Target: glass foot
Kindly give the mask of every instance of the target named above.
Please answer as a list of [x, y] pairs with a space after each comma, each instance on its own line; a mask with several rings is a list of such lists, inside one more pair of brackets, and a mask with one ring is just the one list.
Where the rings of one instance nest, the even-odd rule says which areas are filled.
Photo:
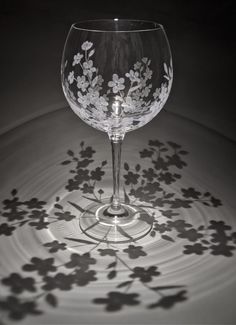
[[135, 206], [122, 203], [119, 210], [113, 210], [108, 199], [103, 201], [100, 203], [93, 203], [86, 207], [86, 211], [80, 216], [80, 227], [84, 234], [93, 239], [104, 242], [119, 243], [131, 242], [140, 239], [149, 233], [152, 227], [153, 222], [153, 218], [146, 208], [144, 209], [138, 206]]

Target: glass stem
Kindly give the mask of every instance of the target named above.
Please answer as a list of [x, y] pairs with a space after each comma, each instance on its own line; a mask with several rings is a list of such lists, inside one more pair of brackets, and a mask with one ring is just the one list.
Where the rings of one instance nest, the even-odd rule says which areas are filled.
[[113, 196], [111, 204], [111, 208], [115, 211], [118, 211], [122, 209], [120, 202], [119, 192], [120, 178], [120, 174], [121, 154], [121, 150], [123, 139], [124, 138], [113, 139], [111, 137], [112, 155], [113, 175]]

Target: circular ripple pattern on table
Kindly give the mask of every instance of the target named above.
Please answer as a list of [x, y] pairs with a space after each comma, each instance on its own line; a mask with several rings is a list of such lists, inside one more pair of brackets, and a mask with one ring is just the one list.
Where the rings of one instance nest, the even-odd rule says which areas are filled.
[[[211, 222], [223, 222], [226, 227], [225, 233], [232, 234], [236, 231], [236, 223], [233, 212], [235, 207], [233, 196], [234, 186], [231, 175], [235, 160], [226, 157], [235, 157], [234, 145], [224, 139], [192, 123], [178, 117], [165, 113], [154, 123], [133, 133], [127, 134], [123, 148], [123, 163], [127, 162], [130, 171], [140, 175], [153, 166], [148, 156], [140, 158], [140, 151], [148, 150], [149, 140], [158, 140], [166, 144], [169, 140], [178, 144], [189, 153], [182, 159], [187, 165], [177, 171], [181, 177], [168, 184], [163, 184], [166, 193], [172, 193], [174, 197], [181, 197], [183, 189], [193, 188], [197, 192], [202, 193], [209, 192], [222, 202], [222, 206], [213, 207], [204, 205], [197, 199], [188, 207], [168, 208], [168, 204], [154, 209], [148, 208], [158, 222], [154, 236], [149, 234], [140, 240], [134, 241], [127, 239], [127, 243], [123, 244], [96, 242], [82, 233], [80, 227], [80, 219], [83, 209], [90, 203], [91, 193], [68, 189], [68, 179], [73, 178], [72, 165], [64, 162], [78, 156], [82, 146], [91, 148], [91, 162], [87, 169], [91, 171], [101, 166], [101, 162], [107, 160], [103, 167], [104, 174], [97, 183], [96, 194], [102, 189], [102, 196], [107, 197], [112, 195], [111, 162], [109, 143], [105, 135], [86, 126], [67, 110], [60, 110], [29, 122], [7, 133], [0, 139], [1, 153], [1, 201], [11, 198], [11, 191], [17, 188], [17, 196], [22, 204], [33, 198], [46, 202], [39, 211], [44, 210], [47, 216], [43, 221], [50, 223], [46, 228], [40, 229], [27, 223], [17, 227], [11, 236], [0, 236], [0, 277], [5, 278], [13, 272], [37, 278], [37, 273], [21, 270], [34, 256], [42, 259], [53, 258], [58, 273], [66, 274], [74, 269], [70, 265], [71, 257], [88, 253], [93, 260], [88, 270], [94, 271], [94, 280], [85, 285], [74, 286], [69, 290], [58, 290], [56, 296], [59, 304], [56, 311], [39, 299], [37, 305], [44, 313], [39, 316], [30, 315], [24, 319], [25, 324], [57, 323], [59, 319], [65, 323], [75, 323], [79, 318], [80, 323], [132, 323], [147, 320], [151, 325], [158, 318], [161, 322], [166, 315], [165, 307], [146, 309], [160, 298], [160, 294], [173, 295], [186, 290], [181, 303], [181, 293], [178, 307], [168, 309], [168, 322], [173, 324], [176, 319], [192, 319], [187, 310], [191, 303], [214, 296], [216, 291], [224, 290], [236, 284], [235, 273], [235, 258], [233, 249], [232, 255], [214, 255], [209, 247], [213, 245]], [[139, 294], [140, 305], [127, 305], [113, 313], [104, 311], [105, 304], [101, 303], [108, 293], [114, 291]], [[126, 281], [132, 280], [132, 272], [137, 267], [147, 269], [153, 267], [152, 281], [145, 282], [145, 278], [137, 276], [131, 288], [118, 286]], [[186, 254], [187, 247], [203, 241], [208, 240], [207, 249], [200, 254]], [[185, 230], [169, 224], [177, 220], [189, 225]], [[147, 286], [156, 287], [171, 287], [158, 295], [155, 290], [149, 290]], [[1, 290], [6, 297], [9, 293], [9, 286], [1, 285]], [[56, 241], [65, 245], [57, 249], [49, 244]], [[195, 229], [191, 232], [200, 237], [195, 240], [187, 233], [188, 229]], [[129, 195], [130, 185], [125, 185], [126, 178], [122, 178], [123, 184]], [[169, 217], [165, 213], [168, 209], [177, 214]], [[60, 205], [67, 217], [60, 217]], [[133, 170], [138, 163], [142, 168], [138, 171]], [[121, 166], [123, 175], [127, 175], [128, 171]], [[1, 216], [1, 223], [7, 221], [7, 217]], [[92, 301], [100, 298], [99, 304]], [[235, 246], [232, 238], [230, 246]], [[108, 267], [116, 261], [116, 266]], [[153, 194], [158, 198], [158, 191]], [[6, 212], [3, 204], [2, 213]], [[43, 290], [44, 294], [51, 291]]]

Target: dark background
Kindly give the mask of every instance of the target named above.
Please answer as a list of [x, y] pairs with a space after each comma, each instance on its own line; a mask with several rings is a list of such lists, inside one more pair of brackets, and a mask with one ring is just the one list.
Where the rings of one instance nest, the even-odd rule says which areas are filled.
[[178, 0], [152, 1], [148, 0], [138, 1], [98, 1], [94, 2], [74, 0], [61, 1], [51, 0], [30, 0], [16, 1], [6, 0], [1, 2], [0, 20], [1, 32], [0, 68], [1, 80], [0, 92], [1, 98], [1, 107], [0, 132], [4, 132], [30, 118], [62, 106], [66, 104], [60, 85], [60, 63], [63, 46], [70, 26], [73, 22], [82, 19], [111, 18], [130, 18], [154, 20], [164, 25], [172, 49], [174, 69], [174, 81], [171, 94], [165, 109], [184, 116], [220, 133], [229, 138], [236, 140], [235, 123], [235, 48], [235, 18], [234, 1], [196, 1]]

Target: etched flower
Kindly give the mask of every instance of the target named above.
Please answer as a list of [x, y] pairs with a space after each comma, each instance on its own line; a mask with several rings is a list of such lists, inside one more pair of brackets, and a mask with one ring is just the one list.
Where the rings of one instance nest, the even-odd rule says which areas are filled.
[[134, 100], [129, 96], [127, 96], [125, 100], [122, 104], [121, 106], [124, 108], [124, 112], [128, 112], [131, 113], [135, 111], [137, 108], [138, 110], [138, 104], [136, 107], [136, 102], [137, 104], [139, 103]]
[[96, 69], [93, 65], [93, 61], [91, 60], [89, 60], [83, 63], [83, 69], [84, 67], [83, 73], [84, 75], [88, 75], [91, 79], [91, 77], [94, 71], [95, 73]]
[[101, 86], [103, 84], [104, 80], [101, 75], [98, 75], [97, 78], [97, 85]]
[[[142, 99], [139, 97], [141, 97], [141, 93], [140, 89], [136, 89], [136, 91], [134, 92], [132, 92], [132, 98], [137, 101], [140, 101], [140, 104], [143, 105]], [[142, 83], [140, 83], [139, 85], [141, 88], [142, 84]]]
[[113, 80], [108, 82], [108, 86], [112, 88], [113, 93], [118, 93], [119, 91], [124, 89], [125, 88], [124, 83], [124, 78], [119, 78], [117, 74], [113, 74], [112, 79]]
[[86, 80], [85, 76], [80, 77], [79, 75], [77, 78], [77, 87], [83, 91], [84, 93], [86, 90], [86, 89], [89, 85], [89, 84]]
[[138, 82], [140, 81], [139, 74], [137, 71], [130, 70], [129, 73], [126, 73], [125, 76], [130, 79], [131, 82]]
[[142, 64], [141, 65], [141, 61], [140, 63], [139, 61], [135, 63], [134, 66], [134, 70], [139, 70], [140, 69]]
[[82, 50], [86, 51], [90, 49], [93, 45], [93, 43], [88, 41], [87, 41], [83, 43], [81, 47], [82, 49]]
[[68, 76], [68, 80], [70, 84], [72, 84], [74, 80], [74, 71], [71, 71]]
[[151, 85], [146, 86], [142, 91], [141, 94], [142, 97], [148, 97], [148, 96], [150, 92]]
[[154, 99], [158, 100], [156, 99], [158, 98], [159, 100], [158, 96], [159, 97], [161, 90], [160, 88], [157, 88], [153, 94]]
[[165, 102], [168, 96], [168, 87], [166, 83], [164, 84], [162, 84], [161, 90], [159, 96], [159, 98], [161, 102]]
[[72, 66], [74, 66], [80, 63], [82, 58], [83, 58], [83, 54], [77, 53], [78, 54], [74, 55], [74, 60], [72, 64]]
[[84, 95], [79, 91], [78, 90], [77, 95], [78, 96], [77, 101], [83, 106], [81, 107], [86, 108], [90, 103], [86, 95]]
[[148, 80], [152, 78], [152, 75], [153, 73], [151, 69], [147, 67], [147, 68], [143, 75], [144, 75], [145, 80]]
[[143, 63], [148, 64], [148, 58], [147, 57], [143, 57], [142, 60]]
[[96, 105], [96, 104], [99, 99], [99, 92], [91, 88], [89, 88], [89, 90], [87, 94], [86, 95], [88, 103], [93, 104], [91, 105]]
[[100, 96], [95, 103], [95, 106], [98, 110], [107, 111], [108, 107], [107, 109], [108, 104], [107, 100], [102, 96]]

